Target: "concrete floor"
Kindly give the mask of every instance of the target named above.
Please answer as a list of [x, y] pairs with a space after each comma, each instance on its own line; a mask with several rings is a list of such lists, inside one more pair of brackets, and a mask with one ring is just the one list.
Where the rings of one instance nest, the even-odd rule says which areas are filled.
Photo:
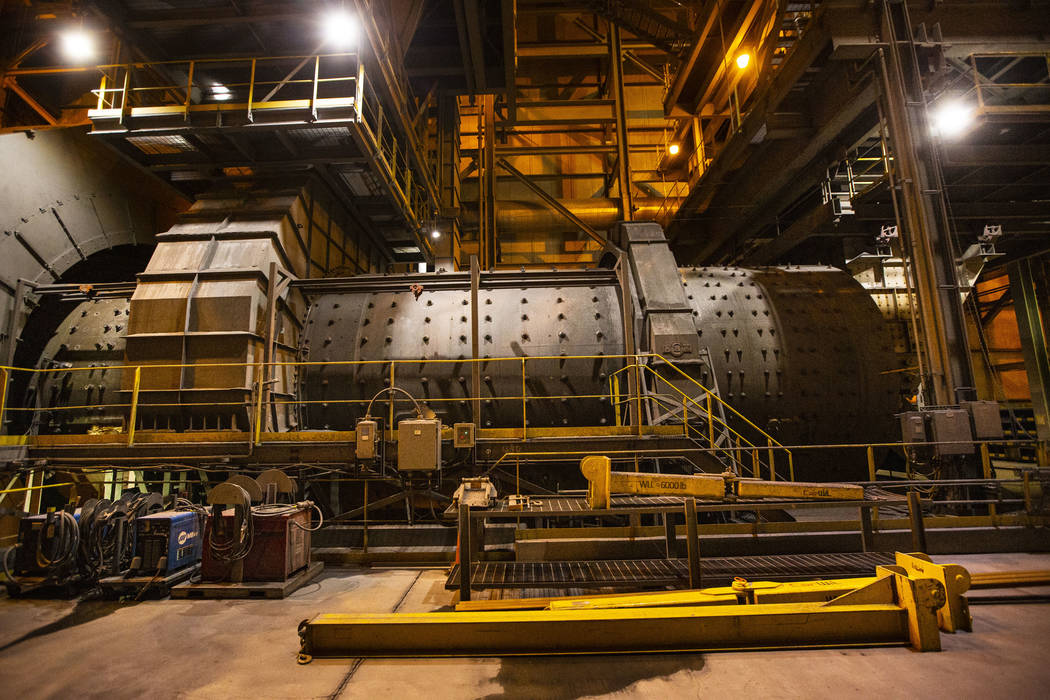
[[[1050, 694], [1050, 604], [974, 605], [975, 633], [942, 636], [943, 652], [922, 654], [899, 648], [565, 657], [386, 660], [317, 660], [306, 666], [296, 664], [298, 621], [320, 612], [387, 611], [427, 611], [448, 605], [451, 595], [443, 589], [444, 571], [436, 569], [335, 569], [283, 601], [150, 601], [138, 603], [80, 602], [0, 598], [0, 698], [138, 698], [413, 698], [456, 698], [697, 697], [711, 694], [778, 698], [847, 697], [1042, 698]], [[1003, 554], [951, 557], [974, 572], [1007, 569], [1050, 569], [1050, 555]]]

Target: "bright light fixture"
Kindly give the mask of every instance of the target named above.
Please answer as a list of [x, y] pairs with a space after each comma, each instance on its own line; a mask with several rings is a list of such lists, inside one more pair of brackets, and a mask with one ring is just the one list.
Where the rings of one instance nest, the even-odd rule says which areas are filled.
[[668, 146], [668, 153], [672, 156], [677, 155], [680, 151], [680, 147], [677, 143], [673, 143]]
[[356, 44], [358, 29], [358, 25], [354, 17], [344, 9], [336, 9], [328, 12], [322, 20], [322, 26], [325, 43], [333, 47], [348, 48]]
[[973, 108], [959, 101], [946, 101], [937, 105], [931, 112], [931, 129], [943, 138], [951, 139], [959, 136], [969, 128], [975, 118]]
[[221, 84], [215, 84], [211, 86], [212, 99], [219, 101], [225, 101], [231, 99], [233, 96], [229, 88]]
[[62, 52], [67, 59], [76, 62], [86, 62], [96, 57], [96, 50], [94, 36], [82, 29], [73, 29], [63, 33], [60, 38]]
[[442, 235], [440, 231], [436, 229], [433, 229], [430, 235], [432, 239], [439, 239]]
[[736, 64], [740, 69], [744, 69], [749, 65], [750, 61], [750, 53], [745, 52], [738, 55], [735, 60]]

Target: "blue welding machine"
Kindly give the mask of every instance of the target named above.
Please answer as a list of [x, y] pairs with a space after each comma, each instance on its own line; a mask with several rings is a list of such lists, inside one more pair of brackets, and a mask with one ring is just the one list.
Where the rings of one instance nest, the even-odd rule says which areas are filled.
[[200, 561], [202, 549], [202, 531], [198, 514], [191, 511], [164, 511], [139, 517], [136, 521], [136, 556], [132, 568], [144, 573], [157, 574], [169, 574]]

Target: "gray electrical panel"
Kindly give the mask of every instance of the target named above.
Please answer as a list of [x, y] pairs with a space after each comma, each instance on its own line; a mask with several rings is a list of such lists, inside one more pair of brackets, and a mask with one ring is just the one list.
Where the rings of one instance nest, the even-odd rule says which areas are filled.
[[438, 471], [441, 466], [441, 422], [437, 419], [413, 419], [400, 421], [398, 425], [398, 462], [397, 467], [399, 471]]
[[974, 437], [978, 439], [987, 440], [1001, 439], [1003, 435], [1002, 421], [998, 402], [992, 401], [970, 401], [962, 403], [962, 407], [969, 411], [973, 421]]
[[907, 443], [922, 443], [927, 441], [926, 438], [925, 421], [922, 413], [917, 411], [912, 411], [899, 414], [900, 424], [901, 428], [902, 442]]
[[940, 456], [959, 454], [972, 454], [974, 450], [973, 439], [970, 423], [970, 415], [967, 410], [954, 408], [948, 409], [937, 409], [925, 412], [930, 421], [932, 442], [952, 444], [935, 444], [935, 451]]
[[360, 420], [356, 426], [355, 452], [357, 459], [364, 460], [370, 460], [376, 457], [375, 446], [377, 439], [377, 425], [376, 421], [370, 420]]

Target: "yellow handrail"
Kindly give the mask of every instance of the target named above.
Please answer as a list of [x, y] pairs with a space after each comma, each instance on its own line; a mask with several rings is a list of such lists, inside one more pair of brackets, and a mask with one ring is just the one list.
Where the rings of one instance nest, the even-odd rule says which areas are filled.
[[653, 353], [654, 356], [672, 368], [686, 379], [718, 400], [724, 407], [729, 409], [734, 414], [765, 437], [770, 444], [777, 447], [783, 448], [788, 456], [790, 473], [793, 475], [793, 457], [791, 451], [783, 446], [781, 443], [752, 422], [745, 416], [723, 400], [719, 396], [715, 395], [694, 378], [689, 375], [658, 353]]

